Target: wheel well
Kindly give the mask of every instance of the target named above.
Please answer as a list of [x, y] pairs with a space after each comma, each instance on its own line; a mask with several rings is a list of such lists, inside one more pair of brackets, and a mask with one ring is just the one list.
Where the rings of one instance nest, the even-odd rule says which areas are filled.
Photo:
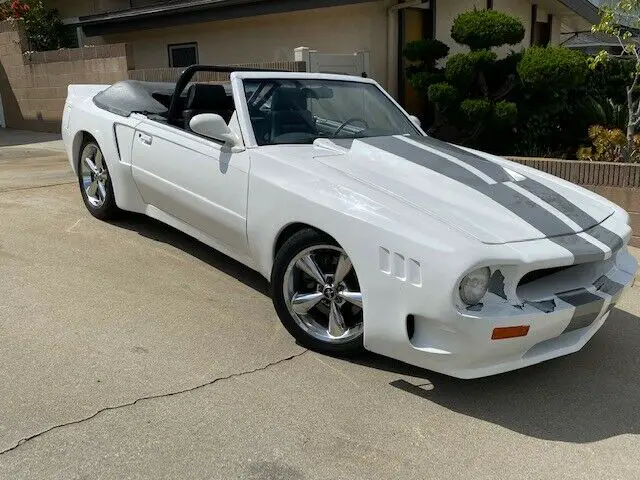
[[300, 231], [307, 229], [312, 229], [329, 236], [333, 238], [325, 232], [320, 229], [304, 223], [297, 222], [289, 225], [282, 229], [277, 238], [274, 247], [273, 258], [275, 258], [279, 251], [287, 240]]
[[76, 133], [73, 142], [73, 154], [74, 166], [77, 166], [82, 147], [86, 141], [91, 140], [96, 141], [94, 137], [88, 132], [84, 131], [80, 131]]

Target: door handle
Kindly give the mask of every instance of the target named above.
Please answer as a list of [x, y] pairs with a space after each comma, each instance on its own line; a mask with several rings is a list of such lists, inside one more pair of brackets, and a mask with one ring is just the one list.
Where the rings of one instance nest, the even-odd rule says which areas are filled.
[[149, 135], [141, 133], [138, 133], [138, 137], [140, 141], [146, 145], [151, 145], [152, 143], [152, 137]]

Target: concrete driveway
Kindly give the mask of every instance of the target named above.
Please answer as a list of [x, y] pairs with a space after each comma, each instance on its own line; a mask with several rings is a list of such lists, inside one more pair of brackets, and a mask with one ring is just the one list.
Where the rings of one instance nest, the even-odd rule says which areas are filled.
[[640, 291], [634, 287], [603, 329], [580, 353], [517, 372], [475, 381], [461, 381], [370, 355], [351, 362], [301, 350], [280, 326], [266, 293], [268, 284], [256, 274], [182, 234], [136, 215], [110, 225], [87, 215], [64, 159], [52, 148], [26, 154], [0, 152], [0, 452], [0, 479], [86, 478], [321, 479], [640, 479]]

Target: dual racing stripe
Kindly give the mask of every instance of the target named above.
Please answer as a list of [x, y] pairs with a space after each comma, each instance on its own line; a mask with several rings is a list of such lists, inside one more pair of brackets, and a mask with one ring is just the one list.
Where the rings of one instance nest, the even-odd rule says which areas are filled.
[[567, 198], [560, 195], [555, 191], [547, 186], [537, 181], [527, 177], [525, 180], [516, 183], [521, 187], [533, 194], [565, 215], [580, 226], [585, 231], [591, 236], [609, 247], [614, 252], [622, 248], [624, 244], [623, 239], [618, 235], [599, 225], [598, 221], [571, 202]]
[[613, 304], [617, 303], [620, 299], [623, 292], [625, 286], [612, 280], [607, 276], [603, 276], [594, 282], [594, 286], [598, 292], [600, 292], [611, 297], [611, 303]]
[[[607, 253], [575, 232], [571, 235], [566, 232], [572, 227], [556, 215], [509, 186], [510, 182], [520, 187], [566, 216], [586, 233], [615, 252], [623, 246], [623, 238], [599, 225], [597, 220], [564, 197], [545, 185], [531, 178], [516, 181], [498, 164], [450, 144], [429, 137], [415, 136], [406, 141], [401, 137], [378, 137], [362, 139], [364, 143], [417, 164], [465, 185], [487, 196], [541, 232], [551, 241], [572, 253], [576, 264], [603, 260]], [[420, 143], [421, 147], [412, 142]]]
[[566, 328], [563, 333], [587, 327], [591, 325], [600, 315], [605, 304], [605, 299], [584, 289], [557, 295], [559, 298], [564, 301], [575, 307], [575, 311], [568, 326]]
[[[601, 315], [611, 311], [620, 299], [625, 286], [612, 280], [606, 276], [602, 276], [594, 282], [595, 293], [583, 288], [571, 291], [558, 293], [556, 297], [573, 306], [575, 310], [569, 324], [566, 328], [563, 333], [587, 327], [593, 324]], [[608, 306], [604, 312], [603, 309], [607, 303], [608, 299]]]

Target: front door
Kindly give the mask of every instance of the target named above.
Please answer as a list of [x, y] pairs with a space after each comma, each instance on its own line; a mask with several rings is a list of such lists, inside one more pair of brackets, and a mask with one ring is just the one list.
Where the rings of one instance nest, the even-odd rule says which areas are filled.
[[246, 254], [248, 250], [246, 228], [248, 177], [250, 160], [248, 152], [232, 153], [213, 141], [173, 127], [145, 119], [136, 128], [132, 158], [133, 177], [145, 202], [211, 237], [221, 244], [240, 254]]

